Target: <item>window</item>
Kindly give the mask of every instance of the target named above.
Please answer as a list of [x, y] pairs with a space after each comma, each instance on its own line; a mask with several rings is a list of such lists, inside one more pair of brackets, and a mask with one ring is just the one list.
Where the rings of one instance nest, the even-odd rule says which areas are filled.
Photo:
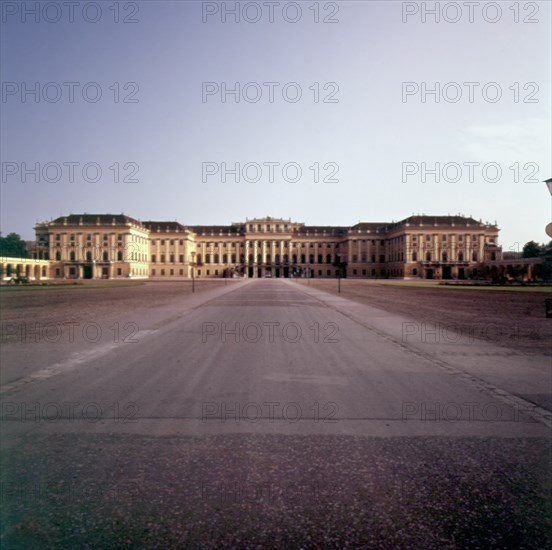
[[161, 269], [161, 276], [165, 276], [165, 269]]
[[163, 245], [165, 244], [165, 240], [163, 240], [165, 239], [161, 240], [160, 244]]
[[323, 256], [322, 254], [318, 254], [318, 262], [316, 262], [320, 264], [323, 263]]
[[92, 240], [92, 236], [91, 234], [87, 234], [87, 241], [91, 241]]
[[358, 256], [355, 254], [354, 254], [352, 259], [353, 263], [357, 263], [358, 261]]
[[374, 263], [376, 262], [376, 256], [377, 255], [373, 254], [371, 256], [371, 262]]
[[219, 254], [215, 254], [214, 257], [214, 262], [215, 264], [219, 264], [220, 263], [219, 260]]
[[417, 252], [413, 252], [412, 255], [412, 261], [416, 262], [417, 260]]
[[236, 263], [236, 254], [232, 254], [231, 257], [231, 261], [232, 263]]
[[119, 261], [123, 261], [123, 253], [122, 251], [118, 251], [117, 254], [117, 260]]
[[173, 276], [174, 274], [174, 269], [170, 269], [170, 275]]
[[123, 240], [123, 236], [122, 234], [118, 234], [118, 241], [122, 241]]
[[122, 276], [122, 269], [120, 268], [117, 269], [117, 274], [118, 276]]
[[184, 272], [184, 270], [182, 269], [179, 270], [179, 275], [182, 276], [183, 276]]
[[61, 236], [59, 235], [61, 234], [56, 234], [56, 239], [54, 240], [59, 241], [60, 241]]
[[380, 255], [380, 263], [384, 263], [385, 261], [385, 257], [384, 255]]
[[211, 256], [210, 254], [206, 254], [205, 258], [205, 262], [206, 264], [210, 264], [211, 262]]
[[60, 251], [56, 251], [55, 256], [56, 261], [61, 261], [61, 253]]
[[175, 262], [175, 256], [176, 255], [172, 254], [170, 256], [170, 262], [173, 263]]
[[185, 255], [181, 254], [179, 256], [179, 263], [184, 263], [184, 256]]
[[310, 254], [309, 257], [309, 263], [312, 264], [314, 263], [314, 254]]
[[165, 263], [166, 259], [166, 258], [164, 254], [162, 254], [161, 257], [161, 263]]
[[426, 254], [426, 261], [432, 261], [431, 254], [432, 253], [428, 251]]
[[152, 255], [151, 256], [151, 261], [152, 263], [156, 263], [156, 255], [154, 254]]
[[103, 254], [103, 261], [105, 262], [109, 261], [109, 256], [107, 251], [104, 251]]
[[305, 254], [301, 254], [301, 263], [306, 263], [306, 258]]
[[75, 236], [74, 234], [70, 234], [70, 240], [73, 241], [75, 240]]
[[70, 261], [75, 261], [75, 253], [76, 252], [72, 251], [70, 253]]
[[331, 254], [327, 254], [326, 257], [326, 262], [327, 264], [331, 264], [332, 263]]
[[447, 262], [448, 260], [448, 255], [446, 251], [442, 252], [442, 260], [443, 262]]
[[462, 262], [463, 260], [464, 262], [464, 255], [462, 251], [459, 251], [458, 256], [458, 261]]

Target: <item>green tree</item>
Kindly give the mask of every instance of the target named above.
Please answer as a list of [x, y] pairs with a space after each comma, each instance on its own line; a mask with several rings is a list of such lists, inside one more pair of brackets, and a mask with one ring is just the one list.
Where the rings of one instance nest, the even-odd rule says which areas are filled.
[[522, 257], [525, 258], [532, 258], [540, 256], [541, 248], [535, 241], [528, 241], [524, 246], [522, 252]]
[[23, 258], [28, 257], [27, 249], [25, 241], [21, 239], [20, 235], [12, 232], [5, 237], [0, 237], [0, 256]]

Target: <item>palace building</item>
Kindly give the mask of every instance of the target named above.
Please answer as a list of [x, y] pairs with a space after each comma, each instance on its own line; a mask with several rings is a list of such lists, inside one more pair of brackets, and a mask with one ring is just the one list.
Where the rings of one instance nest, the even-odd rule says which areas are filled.
[[189, 226], [173, 221], [140, 221], [123, 214], [73, 214], [36, 225], [35, 259], [41, 262], [40, 277], [58, 279], [138, 279], [149, 278], [176, 279], [194, 276], [200, 278], [233, 277], [335, 277], [427, 279], [466, 279], [476, 276], [482, 265], [502, 259], [501, 249], [497, 242], [499, 229], [494, 225], [462, 216], [412, 216], [398, 222], [364, 222], [349, 226], [311, 226], [285, 219], [266, 217], [226, 225]]

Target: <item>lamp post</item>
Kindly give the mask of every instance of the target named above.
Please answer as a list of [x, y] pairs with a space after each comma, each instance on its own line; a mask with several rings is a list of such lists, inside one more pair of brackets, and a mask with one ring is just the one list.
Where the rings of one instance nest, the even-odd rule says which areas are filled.
[[194, 251], [191, 252], [192, 262], [192, 293], [195, 293], [195, 285], [194, 266], [194, 260], [196, 252]]
[[[552, 177], [548, 179], [543, 182], [546, 183], [548, 189], [552, 197]], [[546, 232], [549, 237], [552, 237], [552, 222], [547, 224], [546, 228]]]

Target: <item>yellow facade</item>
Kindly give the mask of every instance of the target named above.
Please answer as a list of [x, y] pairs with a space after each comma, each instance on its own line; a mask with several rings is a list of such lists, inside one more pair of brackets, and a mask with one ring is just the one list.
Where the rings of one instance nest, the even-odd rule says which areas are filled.
[[220, 226], [184, 226], [177, 222], [157, 221], [139, 221], [124, 215], [83, 215], [66, 216], [36, 226], [37, 257], [49, 261], [49, 275], [54, 278], [147, 278], [176, 279], [194, 276], [200, 278], [235, 277], [334, 277], [338, 276], [368, 278], [469, 278], [477, 275], [477, 270], [483, 263], [501, 260], [501, 250], [497, 243], [499, 229], [495, 226], [460, 216], [413, 216], [399, 222], [361, 223], [351, 226], [309, 226], [289, 220], [268, 217]]

